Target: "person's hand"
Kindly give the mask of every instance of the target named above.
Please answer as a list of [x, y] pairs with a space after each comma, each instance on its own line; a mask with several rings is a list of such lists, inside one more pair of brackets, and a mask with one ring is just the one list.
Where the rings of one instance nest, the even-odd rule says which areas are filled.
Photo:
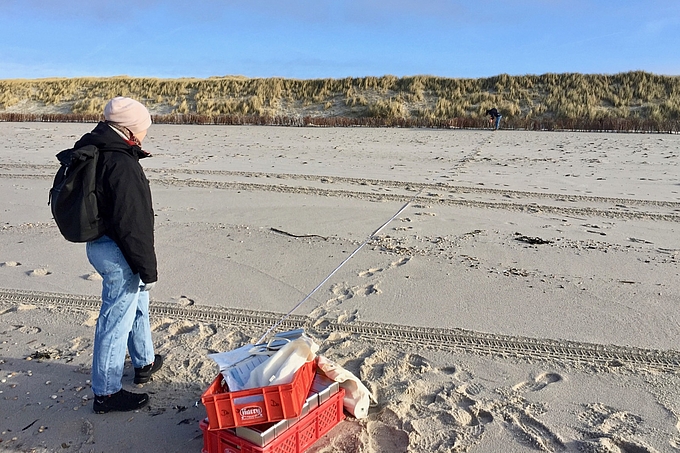
[[140, 287], [140, 291], [150, 291], [155, 286], [156, 282], [152, 282], [148, 283], [142, 283], [144, 284]]

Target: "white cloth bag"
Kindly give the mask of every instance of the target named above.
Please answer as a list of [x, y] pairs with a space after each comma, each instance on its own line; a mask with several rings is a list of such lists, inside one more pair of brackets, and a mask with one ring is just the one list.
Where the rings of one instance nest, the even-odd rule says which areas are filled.
[[[251, 378], [251, 373], [260, 365], [266, 361], [285, 345], [305, 334], [302, 328], [290, 331], [277, 333], [268, 343], [254, 345], [248, 344], [234, 350], [207, 355], [216, 362], [220, 368], [221, 373], [230, 391], [236, 391], [245, 390], [251, 388], [248, 383]], [[283, 377], [287, 370], [282, 370], [280, 374]], [[253, 382], [263, 380], [252, 378]], [[315, 347], [314, 352], [318, 351], [318, 346]], [[293, 361], [288, 365], [293, 366]], [[286, 354], [290, 354], [290, 348]], [[305, 363], [303, 361], [300, 366]]]
[[307, 334], [302, 334], [300, 337], [289, 342], [283, 346], [266, 360], [253, 369], [247, 382], [245, 388], [255, 388], [276, 385], [287, 384], [292, 382], [295, 372], [307, 362], [315, 360], [319, 347]]
[[329, 378], [337, 382], [345, 391], [343, 405], [346, 410], [358, 419], [365, 418], [368, 416], [368, 411], [371, 401], [377, 402], [374, 397], [365, 385], [352, 373], [341, 366], [331, 361], [323, 356], [319, 356], [317, 364], [319, 369]]

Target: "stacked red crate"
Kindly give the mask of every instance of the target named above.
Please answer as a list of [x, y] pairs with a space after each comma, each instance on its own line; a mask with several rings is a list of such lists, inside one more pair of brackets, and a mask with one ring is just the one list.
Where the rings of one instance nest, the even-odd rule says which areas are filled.
[[322, 374], [316, 374], [316, 361], [306, 363], [296, 372], [291, 384], [271, 386], [232, 392], [225, 387], [220, 373], [203, 395], [202, 400], [207, 412], [207, 418], [200, 423], [204, 439], [203, 453], [301, 453], [336, 425], [344, 419], [343, 406], [344, 390]]

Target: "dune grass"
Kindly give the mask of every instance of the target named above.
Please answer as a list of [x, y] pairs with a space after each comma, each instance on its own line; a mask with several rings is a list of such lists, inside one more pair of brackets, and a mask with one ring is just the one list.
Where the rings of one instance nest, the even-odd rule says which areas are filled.
[[484, 124], [485, 110], [496, 106], [503, 115], [505, 124], [526, 127], [531, 124], [603, 124], [674, 130], [680, 120], [680, 77], [657, 75], [636, 71], [611, 75], [592, 75], [573, 73], [514, 76], [503, 74], [489, 78], [467, 79], [426, 76], [399, 77], [394, 76], [303, 80], [276, 78], [214, 77], [206, 79], [164, 79], [127, 77], [14, 80], [0, 80], [0, 119], [18, 118], [22, 115], [64, 115], [74, 119], [100, 115], [107, 100], [116, 96], [128, 96], [141, 100], [160, 121], [180, 122], [200, 119], [206, 122], [261, 121], [299, 123], [364, 123], [445, 124], [454, 121]]

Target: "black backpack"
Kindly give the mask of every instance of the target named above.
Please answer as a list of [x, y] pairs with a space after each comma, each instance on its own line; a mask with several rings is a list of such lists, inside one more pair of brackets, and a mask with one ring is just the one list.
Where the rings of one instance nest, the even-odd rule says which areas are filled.
[[96, 195], [96, 169], [100, 151], [95, 145], [88, 145], [80, 148], [64, 150], [56, 155], [61, 165], [55, 176], [52, 188], [50, 189], [48, 205], [51, 205], [51, 212], [63, 237], [72, 242], [87, 242], [101, 237], [105, 231], [104, 221], [99, 214]]

